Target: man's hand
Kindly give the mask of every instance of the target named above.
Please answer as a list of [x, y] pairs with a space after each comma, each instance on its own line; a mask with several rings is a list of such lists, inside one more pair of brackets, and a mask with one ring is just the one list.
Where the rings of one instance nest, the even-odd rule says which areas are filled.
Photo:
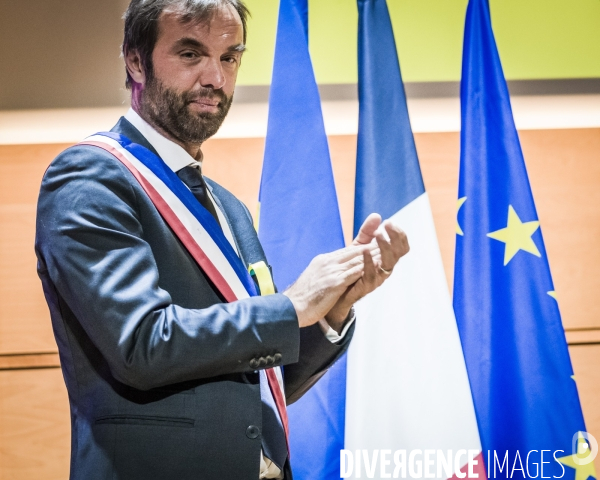
[[371, 249], [365, 249], [363, 253], [364, 270], [363, 275], [348, 287], [325, 317], [329, 325], [339, 333], [352, 305], [357, 301], [380, 286], [390, 275], [398, 260], [409, 251], [409, 244], [405, 233], [398, 227], [389, 221], [382, 222], [379, 214], [371, 214], [364, 222], [356, 238], [353, 242], [354, 246], [369, 245]]
[[318, 255], [311, 262], [295, 283], [282, 293], [290, 298], [296, 310], [300, 327], [305, 327], [315, 324], [326, 315], [339, 300], [340, 296], [363, 275], [364, 251], [373, 247], [357, 244], [326, 254]]

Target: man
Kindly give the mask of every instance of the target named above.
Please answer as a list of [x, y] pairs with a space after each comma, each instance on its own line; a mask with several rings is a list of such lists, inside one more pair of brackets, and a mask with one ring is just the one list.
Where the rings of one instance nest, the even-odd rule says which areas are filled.
[[409, 250], [405, 235], [391, 224], [382, 225], [378, 215], [369, 217], [352, 246], [315, 258], [294, 284], [281, 293], [264, 295], [273, 289], [265, 269], [256, 277], [261, 297], [245, 272], [249, 265], [258, 270], [267, 264], [246, 207], [224, 188], [201, 176], [202, 143], [217, 131], [229, 109], [244, 48], [247, 10], [239, 0], [132, 0], [126, 14], [123, 50], [133, 107], [112, 130], [65, 151], [52, 162], [42, 183], [38, 207], [36, 246], [38, 269], [50, 310], [71, 408], [72, 432], [71, 479], [226, 479], [291, 478], [285, 405], [299, 398], [348, 347], [354, 324], [351, 304], [383, 283], [399, 258]]

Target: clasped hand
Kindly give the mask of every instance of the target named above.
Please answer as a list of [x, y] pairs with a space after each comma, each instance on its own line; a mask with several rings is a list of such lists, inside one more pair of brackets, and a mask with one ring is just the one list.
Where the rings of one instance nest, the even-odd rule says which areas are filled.
[[357, 236], [350, 246], [315, 257], [293, 285], [283, 292], [292, 302], [296, 310], [300, 327], [305, 327], [315, 324], [324, 317], [333, 329], [339, 332], [354, 303], [377, 288], [388, 278], [399, 259], [409, 251], [408, 241], [405, 233], [390, 221], [382, 222], [379, 214], [371, 214], [364, 222]]

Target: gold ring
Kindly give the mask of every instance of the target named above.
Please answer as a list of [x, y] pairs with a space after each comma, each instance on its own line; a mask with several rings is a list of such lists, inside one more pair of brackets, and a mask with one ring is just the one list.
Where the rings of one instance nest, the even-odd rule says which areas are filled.
[[391, 270], [387, 270], [380, 266], [379, 265], [379, 270], [383, 273], [387, 275], [390, 275], [392, 273], [393, 269], [393, 267]]

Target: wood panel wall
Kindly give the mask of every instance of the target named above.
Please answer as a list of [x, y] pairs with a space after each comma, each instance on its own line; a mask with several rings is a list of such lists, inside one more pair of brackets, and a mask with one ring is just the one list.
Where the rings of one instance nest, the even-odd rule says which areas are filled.
[[[51, 159], [68, 145], [16, 145], [0, 147], [0, 480], [17, 479], [63, 479], [68, 477], [69, 443], [69, 418], [67, 397], [59, 367], [48, 312], [36, 273], [33, 246], [35, 223], [35, 204], [41, 177]], [[597, 245], [600, 234], [600, 129], [523, 131], [520, 135], [560, 304], [588, 430], [600, 439], [600, 298], [597, 294], [600, 289], [600, 250]], [[457, 190], [459, 147], [459, 133], [423, 133], [415, 136], [450, 289], [453, 271], [455, 211]], [[264, 139], [222, 139], [208, 141], [205, 146], [205, 173], [231, 190], [256, 212]], [[341, 212], [346, 238], [351, 239], [356, 136], [332, 136], [329, 140]]]

